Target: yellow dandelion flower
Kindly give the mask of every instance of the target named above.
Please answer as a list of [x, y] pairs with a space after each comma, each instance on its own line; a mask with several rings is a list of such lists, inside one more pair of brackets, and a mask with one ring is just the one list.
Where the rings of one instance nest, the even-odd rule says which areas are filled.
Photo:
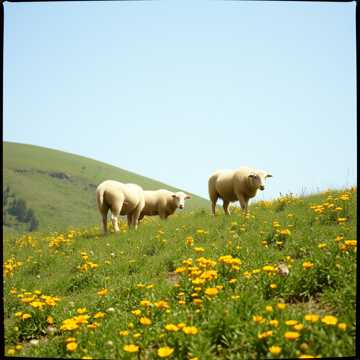
[[175, 332], [179, 330], [179, 327], [173, 324], [167, 324], [166, 326], [165, 324], [165, 329], [168, 331]]
[[156, 308], [161, 310], [162, 309], [168, 309], [170, 307], [167, 301], [161, 300], [159, 301], [154, 303], [154, 304], [156, 307]]
[[357, 247], [357, 240], [347, 240], [343, 243], [345, 243], [345, 245], [352, 247]]
[[192, 236], [187, 236], [189, 237], [186, 237], [185, 241], [187, 246], [193, 246], [194, 240]]
[[275, 319], [271, 319], [273, 320], [269, 320], [269, 324], [275, 327], [278, 327], [279, 323], [279, 321]]
[[69, 342], [66, 346], [67, 350], [71, 352], [73, 352], [77, 349], [78, 345], [76, 342]]
[[217, 295], [219, 292], [220, 291], [216, 288], [207, 288], [205, 291], [205, 295], [212, 297]]
[[16, 352], [14, 348], [12, 348], [8, 350], [7, 353], [10, 357], [11, 356], [15, 355]]
[[279, 286], [277, 284], [273, 283], [271, 284], [270, 285], [270, 286], [271, 289], [275, 289]]
[[274, 345], [270, 347], [269, 348], [268, 350], [271, 354], [276, 355], [277, 355], [281, 353], [282, 349], [280, 346]]
[[289, 331], [284, 333], [284, 337], [289, 340], [295, 340], [299, 338], [300, 337], [300, 333], [299, 332], [295, 332]]
[[273, 307], [269, 305], [265, 307], [265, 310], [270, 313], [273, 312]]
[[101, 312], [97, 312], [96, 315], [95, 313], [93, 317], [96, 319], [99, 318], [103, 318], [106, 314], [105, 313], [100, 311]]
[[164, 358], [170, 356], [171, 356], [174, 351], [174, 349], [170, 347], [166, 346], [164, 347], [162, 347], [158, 349], [157, 353], [159, 357]]
[[304, 263], [303, 261], [303, 267], [306, 271], [306, 269], [310, 269], [314, 267], [314, 264], [313, 263], [309, 261], [305, 261]]
[[141, 317], [140, 319], [140, 323], [145, 326], [151, 325], [152, 322], [149, 318], [145, 317]]
[[122, 330], [124, 331], [119, 331], [119, 335], [122, 336], [128, 336], [129, 334], [130, 333], [126, 330]]
[[140, 300], [140, 305], [146, 307], [150, 307], [152, 303], [148, 300], [142, 300], [141, 302]]
[[139, 346], [138, 346], [134, 344], [127, 344], [129, 345], [124, 345], [123, 350], [127, 352], [134, 353], [139, 351]]
[[30, 318], [33, 316], [30, 314], [26, 313], [22, 315], [21, 318], [23, 320], [25, 320]]
[[339, 329], [343, 331], [346, 331], [347, 328], [347, 324], [345, 323], [339, 323], [338, 326]]
[[189, 335], [193, 335], [197, 334], [199, 330], [194, 326], [186, 326], [182, 328], [182, 330], [185, 334]]
[[272, 336], [273, 333], [272, 330], [268, 330], [270, 331], [261, 332], [263, 333], [258, 333], [258, 338], [262, 340], [262, 339], [266, 339], [268, 337]]
[[293, 326], [294, 330], [299, 331], [301, 331], [304, 327], [304, 325], [299, 323], [300, 324], [297, 324]]
[[84, 308], [79, 308], [76, 310], [78, 314], [82, 314], [87, 312], [87, 311], [86, 307], [82, 307]]
[[296, 320], [289, 320], [285, 321], [285, 324], [289, 326], [292, 326], [298, 324], [298, 321]]
[[104, 288], [100, 290], [97, 292], [97, 294], [98, 296], [103, 297], [107, 295], [108, 295], [109, 291], [108, 289]]
[[276, 305], [279, 310], [284, 310], [285, 309], [287, 305], [284, 303], [280, 303], [276, 304]]
[[141, 310], [139, 309], [134, 309], [136, 310], [132, 310], [131, 313], [136, 316], [139, 316], [141, 314]]
[[253, 315], [252, 319], [257, 323], [261, 323], [265, 321], [264, 320], [262, 316], [258, 315]]
[[268, 265], [264, 266], [263, 266], [262, 270], [266, 272], [272, 273], [270, 272], [276, 272], [277, 270], [274, 266]]
[[315, 314], [306, 314], [304, 317], [305, 320], [313, 323], [317, 322], [319, 319], [319, 315]]
[[321, 317], [321, 322], [322, 322], [327, 325], [336, 325], [338, 320], [337, 319], [335, 316], [327, 315], [322, 318]]

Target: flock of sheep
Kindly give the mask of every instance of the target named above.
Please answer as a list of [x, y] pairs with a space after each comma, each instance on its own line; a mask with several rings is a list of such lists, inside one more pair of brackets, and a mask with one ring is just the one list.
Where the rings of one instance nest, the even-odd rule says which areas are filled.
[[[177, 208], [183, 209], [185, 205], [185, 200], [192, 198], [184, 192], [173, 192], [161, 189], [153, 191], [143, 190], [138, 184], [126, 184], [112, 180], [106, 180], [99, 185], [96, 190], [96, 198], [99, 211], [102, 217], [103, 229], [106, 234], [107, 230], [107, 215], [110, 208], [111, 212], [111, 219], [115, 232], [119, 231], [118, 218], [121, 215], [127, 215], [128, 227], [136, 229], [140, 220], [145, 216], [152, 216], [159, 215], [161, 219], [165, 219], [170, 215], [174, 213]], [[239, 201], [242, 210], [247, 211], [249, 199], [255, 196], [258, 189], [264, 190], [265, 186], [265, 179], [272, 176], [268, 172], [247, 167], [240, 167], [239, 169], [233, 170], [220, 170], [211, 175], [208, 181], [209, 196], [212, 204], [212, 212], [215, 216], [216, 202], [220, 197], [223, 201], [223, 206], [225, 214], [229, 214], [228, 205], [232, 202]]]

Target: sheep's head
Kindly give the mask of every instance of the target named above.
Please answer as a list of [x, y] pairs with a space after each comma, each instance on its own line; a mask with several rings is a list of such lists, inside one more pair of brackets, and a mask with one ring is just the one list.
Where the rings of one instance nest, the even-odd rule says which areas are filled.
[[269, 173], [261, 171], [258, 172], [253, 172], [248, 175], [249, 182], [252, 188], [253, 187], [255, 189], [265, 190], [265, 179], [273, 176]]
[[177, 192], [173, 194], [172, 195], [172, 196], [175, 202], [177, 208], [183, 209], [185, 205], [185, 200], [191, 198], [191, 196], [186, 194], [183, 192]]

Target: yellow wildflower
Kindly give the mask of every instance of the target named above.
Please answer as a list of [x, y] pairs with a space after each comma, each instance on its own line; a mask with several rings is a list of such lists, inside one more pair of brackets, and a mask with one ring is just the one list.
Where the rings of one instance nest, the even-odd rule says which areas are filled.
[[190, 335], [194, 335], [198, 333], [198, 329], [194, 326], [186, 326], [182, 328], [182, 330], [185, 334]]
[[124, 345], [123, 349], [124, 351], [132, 353], [140, 351], [139, 350], [139, 346], [132, 344], [127, 344], [129, 345]]
[[145, 307], [150, 307], [152, 303], [148, 300], [142, 300], [141, 302], [140, 300], [140, 305], [144, 306]]
[[308, 314], [304, 316], [304, 319], [307, 321], [314, 323], [318, 321], [319, 319], [319, 315], [315, 314]]
[[219, 292], [220, 291], [216, 288], [207, 288], [205, 291], [205, 295], [209, 296], [213, 297], [211, 296], [216, 296]]
[[78, 345], [76, 342], [69, 342], [66, 346], [67, 350], [71, 352], [73, 352], [77, 349]]
[[157, 353], [159, 357], [164, 358], [170, 356], [174, 351], [174, 349], [170, 347], [166, 346], [164, 347], [162, 347], [158, 349]]
[[261, 339], [261, 340], [266, 338], [272, 336], [272, 332], [273, 334], [272, 330], [268, 330], [270, 331], [261, 332], [263, 333], [258, 333], [258, 338]]
[[168, 331], [175, 332], [179, 330], [179, 327], [173, 324], [167, 324], [166, 326], [165, 324], [165, 329]]
[[285, 332], [284, 337], [289, 340], [295, 340], [299, 338], [301, 333], [297, 332], [287, 331], [289, 332]]
[[285, 324], [289, 326], [292, 326], [298, 324], [298, 321], [296, 320], [289, 320], [285, 321]]
[[270, 347], [269, 348], [268, 350], [271, 354], [276, 355], [280, 354], [282, 350], [280, 346], [274, 345]]
[[96, 315], [95, 313], [93, 317], [96, 319], [99, 318], [103, 318], [105, 315], [105, 313], [100, 311], [101, 312], [97, 312]]
[[303, 268], [306, 269], [310, 269], [314, 267], [314, 264], [313, 263], [309, 261], [305, 261], [304, 263], [303, 261]]
[[338, 320], [337, 319], [336, 317], [329, 315], [325, 316], [321, 319], [321, 323], [322, 322], [327, 325], [336, 325]]
[[168, 302], [164, 301], [165, 300], [161, 300], [159, 301], [154, 303], [156, 307], [157, 308], [161, 310], [162, 309], [168, 309], [169, 307], [169, 306]]
[[98, 296], [103, 297], [107, 295], [108, 295], [109, 291], [108, 289], [104, 288], [100, 290], [97, 292], [97, 294]]
[[141, 317], [140, 319], [140, 323], [145, 326], [151, 325], [152, 322], [149, 318], [145, 317]]

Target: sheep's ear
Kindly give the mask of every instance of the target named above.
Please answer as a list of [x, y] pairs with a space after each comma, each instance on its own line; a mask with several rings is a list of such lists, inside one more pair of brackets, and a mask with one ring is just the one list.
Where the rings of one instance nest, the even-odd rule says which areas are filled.
[[191, 196], [189, 195], [187, 195], [186, 194], [185, 199], [191, 199]]
[[267, 178], [268, 177], [272, 177], [272, 174], [268, 173], [265, 177]]

